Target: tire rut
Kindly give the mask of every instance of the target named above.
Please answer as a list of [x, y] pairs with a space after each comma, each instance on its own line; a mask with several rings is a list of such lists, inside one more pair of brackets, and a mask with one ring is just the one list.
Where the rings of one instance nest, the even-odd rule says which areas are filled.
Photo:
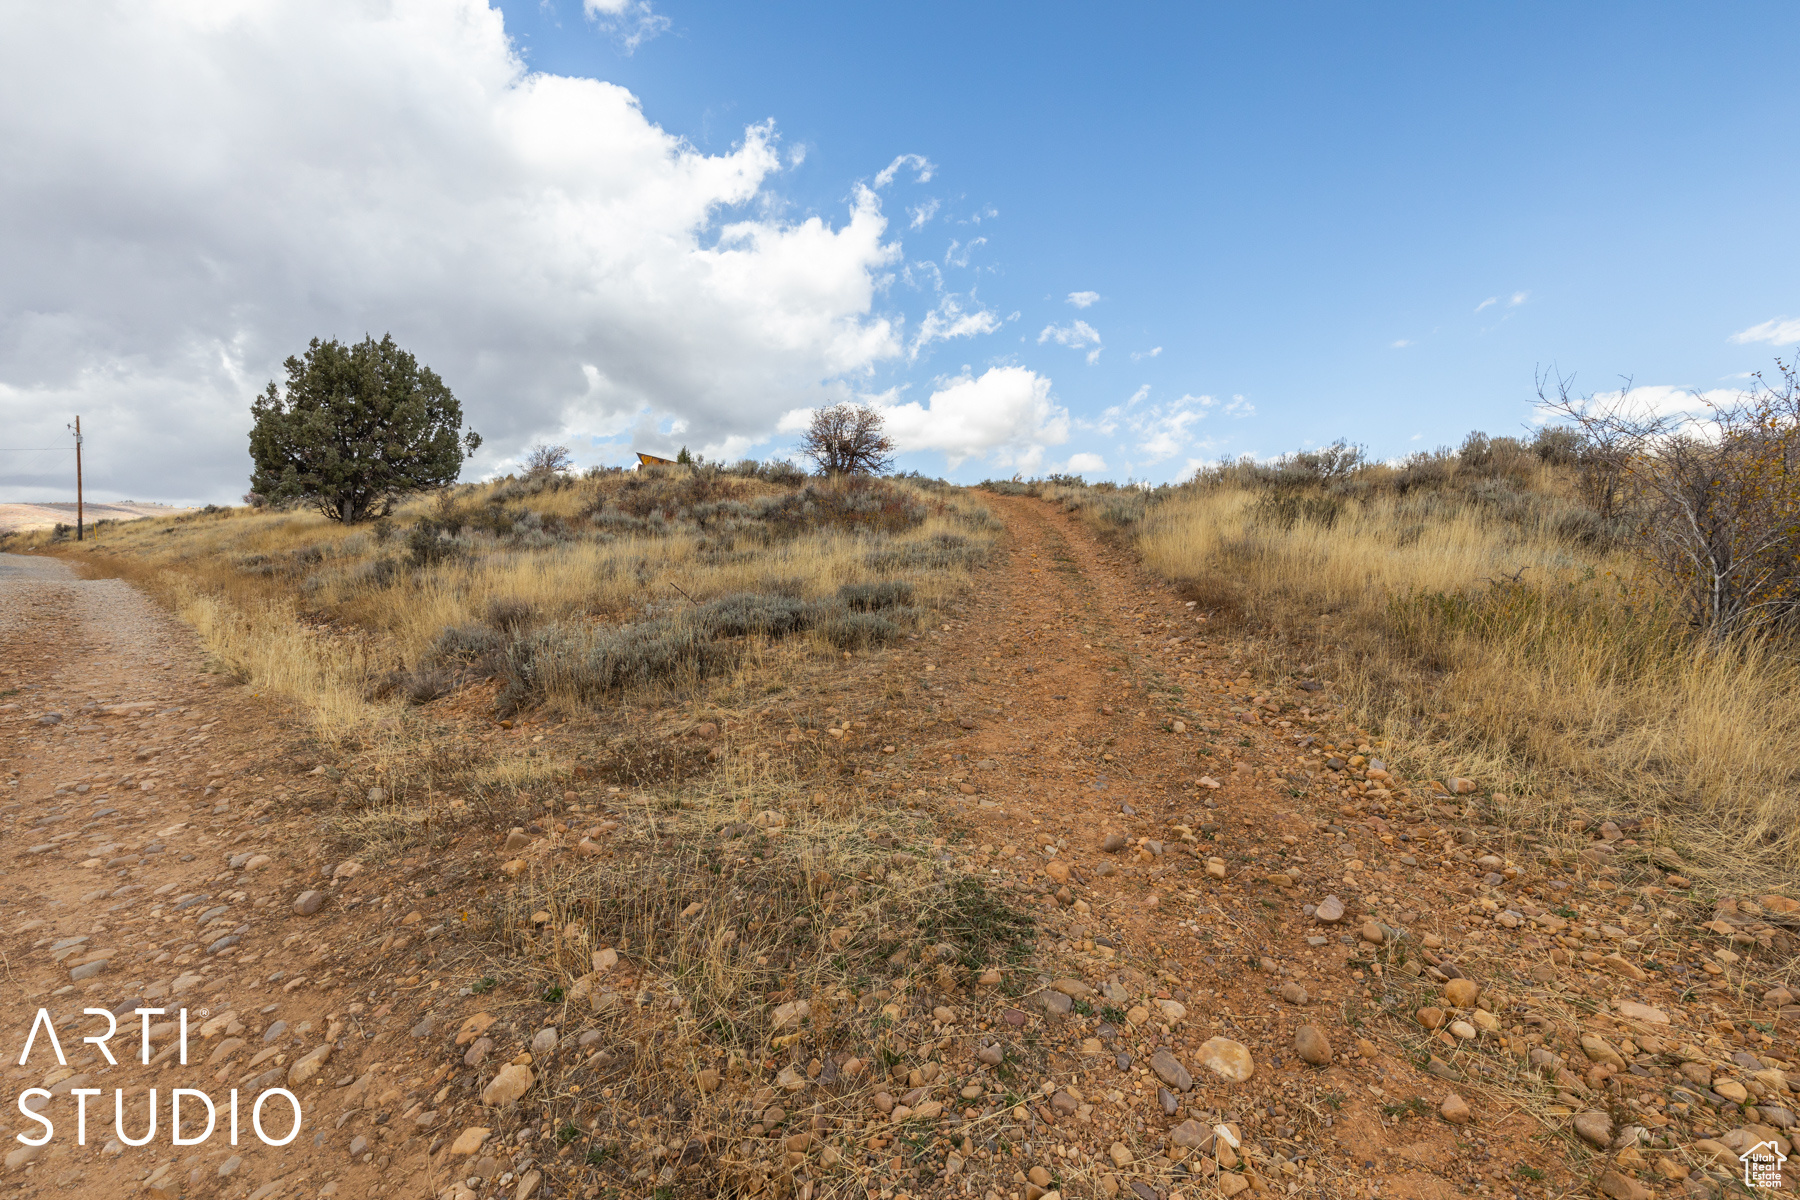
[[[1096, 1102], [1086, 1117], [1048, 1131], [1052, 1166], [1077, 1194], [1167, 1196], [1172, 1188], [1260, 1186], [1317, 1195], [1365, 1195], [1373, 1178], [1387, 1197], [1461, 1194], [1444, 1176], [1458, 1141], [1521, 1138], [1539, 1127], [1514, 1112], [1490, 1111], [1478, 1135], [1440, 1123], [1400, 1125], [1379, 1108], [1385, 1096], [1442, 1095], [1447, 1083], [1420, 1073], [1391, 1015], [1422, 989], [1417, 956], [1406, 976], [1354, 932], [1355, 918], [1330, 927], [1313, 919], [1311, 902], [1355, 889], [1351, 907], [1407, 927], [1412, 938], [1447, 925], [1429, 898], [1365, 859], [1389, 856], [1378, 828], [1334, 825], [1323, 783], [1300, 759], [1300, 738], [1316, 737], [1329, 713], [1304, 692], [1274, 699], [1243, 694], [1229, 640], [1215, 636], [1172, 588], [1148, 576], [1129, 553], [1103, 544], [1073, 518], [1034, 498], [989, 497], [1010, 530], [1005, 554], [983, 575], [966, 620], [937, 636], [933, 694], [976, 726], [943, 746], [953, 819], [968, 825], [980, 874], [1034, 910], [1043, 927], [1030, 1021], [1064, 1068], [1054, 1083]], [[1204, 1065], [1221, 1054], [1219, 1038], [1246, 1047], [1256, 1073], [1235, 1083]], [[1222, 1124], [1243, 1141], [1238, 1153], [1190, 1155], [1170, 1138], [1212, 1141]]]

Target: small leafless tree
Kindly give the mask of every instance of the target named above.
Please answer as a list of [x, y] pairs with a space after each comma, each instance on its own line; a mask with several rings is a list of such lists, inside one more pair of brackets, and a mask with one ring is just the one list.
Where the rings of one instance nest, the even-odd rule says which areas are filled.
[[815, 410], [809, 427], [800, 442], [800, 452], [812, 460], [823, 474], [878, 474], [889, 469], [893, 461], [893, 443], [884, 431], [884, 417], [872, 406], [846, 404]]
[[1586, 497], [1603, 515], [1628, 521], [1641, 557], [1687, 606], [1693, 625], [1718, 638], [1800, 620], [1800, 377], [1794, 363], [1777, 361], [1778, 384], [1757, 375], [1754, 388], [1722, 403], [1696, 396], [1706, 413], [1661, 413], [1632, 403], [1630, 385], [1611, 397], [1576, 396], [1568, 379], [1539, 379], [1539, 400], [1546, 411], [1569, 420], [1583, 431], [1584, 443], [1578, 456]]
[[568, 473], [574, 465], [571, 453], [566, 446], [538, 443], [527, 452], [525, 463], [527, 476], [536, 476]]

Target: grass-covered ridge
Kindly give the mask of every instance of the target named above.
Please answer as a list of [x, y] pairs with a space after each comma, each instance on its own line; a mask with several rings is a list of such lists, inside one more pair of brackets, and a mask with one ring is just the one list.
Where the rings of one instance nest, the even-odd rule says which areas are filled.
[[414, 500], [380, 521], [348, 527], [307, 511], [217, 509], [167, 520], [103, 526], [79, 546], [47, 532], [12, 538], [15, 550], [56, 550], [157, 592], [198, 628], [222, 666], [309, 707], [328, 736], [369, 722], [375, 709], [433, 700], [473, 677], [503, 679], [503, 706], [591, 703], [626, 689], [682, 685], [733, 667], [759, 646], [781, 640], [829, 654], [892, 642], [966, 584], [969, 569], [986, 555], [999, 526], [977, 499], [932, 481], [854, 478], [819, 480], [788, 471], [704, 466], [539, 476], [460, 486]]

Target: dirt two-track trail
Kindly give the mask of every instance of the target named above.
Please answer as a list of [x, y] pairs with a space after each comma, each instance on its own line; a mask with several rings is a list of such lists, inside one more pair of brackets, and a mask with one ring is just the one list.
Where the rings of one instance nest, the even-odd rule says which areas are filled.
[[[1031, 1131], [1028, 1152], [975, 1181], [954, 1167], [898, 1186], [849, 1171], [820, 1177], [809, 1195], [968, 1195], [1038, 1200], [1053, 1179], [1064, 1196], [1191, 1197], [1238, 1193], [1369, 1198], [1590, 1194], [1600, 1161], [1573, 1171], [1567, 1128], [1506, 1099], [1525, 1051], [1519, 1005], [1557, 1013], [1556, 978], [1588, 982], [1584, 1010], [1673, 1004], [1671, 986], [1550, 957], [1560, 919], [1497, 921], [1470, 899], [1501, 868], [1461, 826], [1462, 800], [1443, 796], [1424, 823], [1391, 824], [1345, 800], [1405, 786], [1379, 775], [1350, 786], [1307, 741], [1343, 742], [1329, 680], [1252, 681], [1184, 597], [1037, 499], [991, 497], [1009, 533], [954, 620], [864, 666], [870, 686], [899, 682], [946, 714], [912, 756], [914, 787], [935, 795], [944, 833], [1039, 920], [1034, 985], [976, 999], [995, 1029], [1033, 1038], [1059, 1067], [1015, 1112]], [[398, 863], [328, 882], [308, 775], [275, 769], [269, 750], [291, 732], [254, 692], [207, 673], [194, 636], [120, 581], [85, 581], [53, 559], [0, 557], [0, 1065], [7, 1081], [0, 1117], [0, 1196], [441, 1196], [596, 1196], [577, 1171], [535, 1170], [530, 1153], [555, 1161], [555, 1143], [522, 1146], [503, 1179], [465, 1179], [450, 1142], [485, 1119], [461, 1053], [440, 1035], [469, 1003], [405, 978], [374, 985], [369, 950], [401, 927], [444, 919]], [[206, 1092], [220, 1128], [203, 1144], [172, 1146], [165, 1124], [141, 1147], [118, 1136], [143, 1138], [151, 1088], [163, 1124], [174, 1087]], [[1668, 1119], [1591, 1072], [1585, 1084], [1563, 1071], [1565, 1095], [1654, 1131]], [[251, 1131], [250, 1103], [277, 1086], [296, 1096], [305, 1116], [293, 1141], [270, 1147]], [[41, 1011], [50, 1015], [66, 1064], [38, 1037], [26, 1063], [19, 1056]], [[45, 1145], [14, 1097], [30, 1089], [57, 1132]], [[106, 1032], [92, 1008], [118, 1015], [113, 1064], [83, 1038]], [[292, 1108], [278, 1096], [261, 1113], [270, 1140], [286, 1138]], [[1420, 1004], [1462, 1020], [1433, 1032], [1411, 1019]], [[89, 1089], [85, 1145], [75, 1143], [76, 1091]], [[205, 1122], [200, 1100], [184, 1100], [184, 1133]], [[238, 1093], [238, 1143], [229, 1143], [228, 1094]], [[187, 1063], [180, 1062], [178, 1012], [186, 1009]], [[1484, 998], [1443, 989], [1463, 976]]]

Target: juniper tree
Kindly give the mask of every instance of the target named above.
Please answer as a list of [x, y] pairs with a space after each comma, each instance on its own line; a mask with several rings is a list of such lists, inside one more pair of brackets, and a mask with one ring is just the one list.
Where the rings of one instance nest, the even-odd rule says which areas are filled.
[[252, 491], [271, 500], [310, 503], [327, 517], [349, 524], [385, 515], [403, 494], [452, 484], [482, 441], [473, 430], [463, 435], [461, 406], [439, 376], [396, 345], [390, 335], [347, 346], [314, 338], [303, 358], [288, 357], [285, 393], [273, 381], [254, 402], [250, 449], [253, 462]]

